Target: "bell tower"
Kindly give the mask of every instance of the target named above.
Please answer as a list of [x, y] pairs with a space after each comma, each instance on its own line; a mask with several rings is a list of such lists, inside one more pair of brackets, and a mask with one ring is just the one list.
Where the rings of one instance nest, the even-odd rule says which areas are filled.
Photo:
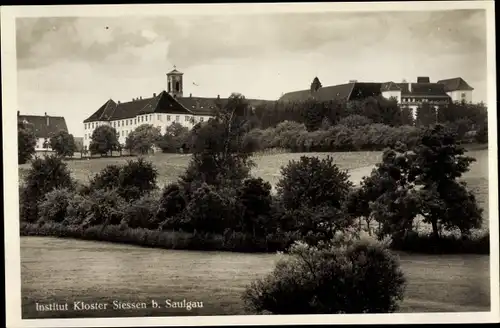
[[167, 92], [172, 96], [176, 98], [182, 98], [183, 96], [183, 73], [182, 73], [176, 69], [175, 65], [173, 70], [166, 74], [167, 76]]

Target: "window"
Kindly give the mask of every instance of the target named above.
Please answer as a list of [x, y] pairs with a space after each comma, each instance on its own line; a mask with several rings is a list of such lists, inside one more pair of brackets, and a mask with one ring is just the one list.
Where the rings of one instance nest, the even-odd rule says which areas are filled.
[[116, 122], [113, 122], [113, 127], [116, 128]]
[[200, 122], [203, 122], [204, 121], [204, 117], [200, 117]]
[[160, 119], [161, 115], [159, 113], [157, 116], [157, 120], [160, 120], [161, 118]]
[[171, 120], [171, 116], [169, 115], [167, 115], [167, 121], [170, 121]]
[[137, 118], [134, 118], [134, 125], [138, 124], [137, 123]]
[[466, 98], [466, 93], [461, 93], [461, 98], [464, 99]]
[[153, 119], [153, 115], [151, 113], [150, 117], [150, 121], [154, 120]]
[[190, 119], [190, 117], [186, 115], [185, 118], [185, 120], [187, 123]]
[[92, 123], [92, 128], [94, 128], [94, 123]]
[[178, 115], [176, 115], [176, 121], [179, 122], [180, 120], [180, 116]]
[[120, 121], [118, 121], [118, 127], [120, 127]]
[[148, 118], [146, 114], [145, 119], [145, 121], [148, 121]]
[[124, 131], [122, 129], [121, 134], [123, 137], [124, 135]]

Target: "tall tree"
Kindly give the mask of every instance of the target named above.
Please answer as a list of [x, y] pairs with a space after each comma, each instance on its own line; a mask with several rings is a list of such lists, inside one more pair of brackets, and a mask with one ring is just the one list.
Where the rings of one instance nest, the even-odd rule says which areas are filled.
[[189, 165], [185, 173], [181, 177], [181, 181], [186, 190], [192, 189], [188, 186], [194, 183], [199, 186], [203, 183], [214, 186], [221, 186], [226, 185], [239, 186], [249, 175], [250, 169], [253, 163], [250, 159], [253, 149], [247, 149], [244, 136], [246, 131], [245, 126], [246, 121], [245, 114], [248, 104], [244, 97], [239, 94], [232, 94], [229, 99], [226, 106], [217, 110], [215, 117], [199, 127], [196, 134], [193, 136], [192, 155]]
[[118, 140], [118, 134], [116, 130], [112, 127], [107, 125], [103, 125], [96, 128], [93, 132], [91, 136], [91, 141], [89, 147], [90, 152], [93, 154], [99, 154], [104, 155], [117, 150], [121, 147]]
[[150, 124], [144, 124], [139, 126], [128, 135], [126, 139], [125, 145], [125, 149], [129, 149], [131, 151], [136, 152], [140, 154], [146, 154], [151, 151], [154, 145], [160, 140], [161, 136], [160, 128], [154, 126]]
[[76, 146], [73, 135], [65, 131], [62, 130], [55, 133], [50, 137], [49, 141], [49, 145], [51, 149], [61, 156], [67, 156], [71, 157], [76, 150]]
[[34, 131], [34, 129], [32, 125], [28, 123], [18, 122], [18, 164], [23, 164], [27, 162], [32, 156], [35, 152], [36, 138]]
[[436, 108], [428, 103], [424, 102], [419, 105], [417, 109], [416, 116], [416, 125], [419, 126], [426, 127], [436, 123], [437, 117], [437, 113]]

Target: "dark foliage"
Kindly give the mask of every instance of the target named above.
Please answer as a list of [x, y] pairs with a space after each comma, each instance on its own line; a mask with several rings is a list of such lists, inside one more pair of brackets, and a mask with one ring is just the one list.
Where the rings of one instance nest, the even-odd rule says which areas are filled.
[[26, 124], [22, 122], [18, 122], [18, 164], [23, 164], [27, 162], [32, 157], [35, 152], [36, 138], [34, 132], [34, 127], [30, 124]]

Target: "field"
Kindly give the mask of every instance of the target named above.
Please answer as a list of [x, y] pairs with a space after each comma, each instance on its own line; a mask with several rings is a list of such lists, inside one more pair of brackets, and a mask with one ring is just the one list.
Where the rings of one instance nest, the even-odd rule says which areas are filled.
[[[172, 315], [245, 314], [240, 294], [250, 281], [272, 270], [278, 255], [180, 251], [142, 248], [133, 246], [74, 240], [36, 237], [21, 237], [23, 318]], [[421, 255], [400, 253], [402, 267], [408, 279], [406, 295], [401, 307], [401, 312], [440, 312], [489, 311], [489, 256], [479, 255]], [[55, 313], [35, 312], [35, 303], [86, 301], [91, 302], [111, 302], [115, 300], [123, 302], [140, 301], [149, 302], [153, 299], [160, 303], [169, 298], [173, 300], [203, 301], [205, 307], [188, 312], [184, 309], [170, 310], [109, 310], [102, 312], [85, 312], [71, 311]], [[485, 222], [488, 216], [488, 163], [486, 150], [472, 150], [467, 154], [478, 159], [463, 178], [475, 192], [480, 203], [485, 210]], [[364, 176], [368, 174], [381, 157], [381, 152], [330, 153], [341, 168], [349, 170], [352, 181], [357, 182]], [[297, 159], [302, 155], [323, 157], [330, 154], [283, 154], [255, 156], [256, 167], [253, 174], [275, 184], [279, 178], [279, 168], [291, 159]], [[159, 171], [159, 185], [175, 181], [188, 163], [189, 155], [162, 154], [149, 157]], [[92, 174], [96, 173], [107, 165], [124, 163], [126, 158], [109, 158], [67, 162], [74, 177], [83, 182]], [[21, 176], [29, 166], [24, 165], [19, 168]]]
[[[23, 237], [21, 241], [23, 313], [23, 318], [46, 317], [71, 317], [173, 315], [234, 315], [246, 313], [240, 296], [245, 287], [253, 280], [271, 271], [278, 256], [273, 254], [247, 254], [223, 252], [201, 252], [152, 249], [133, 246], [74, 240], [39, 237]], [[401, 265], [408, 279], [406, 295], [401, 307], [401, 312], [440, 312], [489, 311], [489, 256], [465, 255], [432, 256], [400, 254]], [[140, 310], [75, 311], [59, 312], [36, 312], [34, 303], [67, 302], [71, 304], [76, 301], [113, 303], [113, 299], [122, 302], [150, 302], [154, 300], [163, 304], [167, 298], [176, 301], [203, 301], [204, 308], [190, 311], [184, 309]]]

